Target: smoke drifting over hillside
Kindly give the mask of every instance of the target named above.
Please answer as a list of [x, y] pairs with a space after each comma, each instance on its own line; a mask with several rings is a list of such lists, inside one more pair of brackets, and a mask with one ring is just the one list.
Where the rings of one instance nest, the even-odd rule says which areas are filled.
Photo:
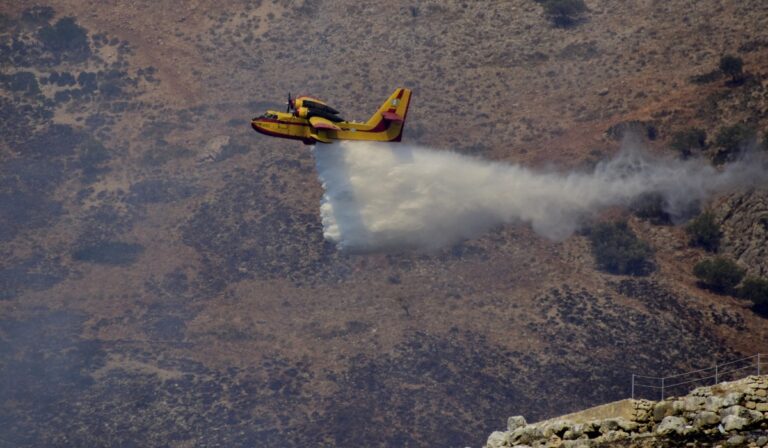
[[325, 238], [338, 244], [340, 249], [356, 252], [392, 251], [408, 249], [432, 250], [479, 235], [500, 224], [527, 222], [542, 236], [555, 240], [567, 238], [589, 217], [605, 207], [628, 204], [645, 193], [660, 193], [664, 199], [666, 212], [679, 219], [694, 204], [715, 194], [756, 186], [768, 185], [768, 172], [764, 158], [755, 155], [719, 170], [702, 160], [682, 160], [655, 157], [628, 144], [611, 160], [599, 163], [592, 172], [552, 172], [538, 171], [511, 164], [481, 160], [446, 151], [438, 151], [411, 145], [392, 145], [363, 142], [346, 142], [316, 148], [315, 153], [318, 172], [326, 192], [320, 205]]

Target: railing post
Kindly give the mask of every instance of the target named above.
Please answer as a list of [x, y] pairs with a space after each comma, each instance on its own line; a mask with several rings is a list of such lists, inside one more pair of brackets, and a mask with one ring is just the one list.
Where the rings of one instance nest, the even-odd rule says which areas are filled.
[[663, 378], [661, 378], [661, 401], [665, 400], [664, 399], [664, 393], [665, 379]]
[[632, 374], [631, 385], [631, 398], [634, 399], [635, 381], [635, 374]]
[[718, 382], [718, 366], [716, 362], [715, 367], [715, 384], [719, 383]]

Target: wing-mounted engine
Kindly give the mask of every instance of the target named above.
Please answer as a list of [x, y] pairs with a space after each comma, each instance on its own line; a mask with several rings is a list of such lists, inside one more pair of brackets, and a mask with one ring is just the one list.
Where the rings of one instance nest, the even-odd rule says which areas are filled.
[[317, 99], [306, 96], [300, 96], [292, 100], [289, 92], [288, 99], [288, 108], [287, 112], [293, 111], [293, 114], [298, 117], [308, 119], [314, 117], [320, 117], [328, 120], [332, 122], [340, 122], [345, 120], [337, 115], [340, 112]]

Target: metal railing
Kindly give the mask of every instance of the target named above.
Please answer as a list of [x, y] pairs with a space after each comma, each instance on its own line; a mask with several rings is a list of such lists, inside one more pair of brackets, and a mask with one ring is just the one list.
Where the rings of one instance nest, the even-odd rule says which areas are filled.
[[638, 391], [653, 391], [653, 396], [658, 395], [662, 401], [671, 392], [682, 391], [682, 386], [686, 386], [685, 393], [693, 387], [717, 384], [723, 381], [738, 379], [754, 373], [759, 374], [768, 372], [764, 367], [768, 366], [768, 356], [758, 353], [758, 354], [724, 363], [717, 363], [713, 366], [684, 373], [662, 377], [647, 376], [632, 374], [631, 381], [631, 397], [635, 399]]

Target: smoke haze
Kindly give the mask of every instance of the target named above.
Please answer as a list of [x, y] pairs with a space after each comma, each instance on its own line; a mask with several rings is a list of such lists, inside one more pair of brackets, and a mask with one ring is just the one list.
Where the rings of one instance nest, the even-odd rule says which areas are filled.
[[315, 152], [318, 174], [325, 190], [320, 208], [325, 238], [336, 243], [340, 249], [355, 252], [391, 251], [408, 249], [433, 250], [479, 235], [498, 225], [521, 222], [530, 224], [539, 235], [555, 240], [567, 239], [588, 218], [605, 207], [629, 204], [643, 194], [658, 193], [663, 197], [666, 212], [679, 219], [696, 203], [717, 194], [751, 187], [768, 185], [768, 173], [764, 158], [754, 155], [719, 170], [704, 160], [683, 160], [653, 156], [633, 145], [627, 145], [612, 159], [598, 164], [592, 172], [566, 172], [538, 171], [512, 164], [482, 160], [443, 150], [439, 151], [411, 145], [380, 144], [367, 142], [344, 142], [317, 147]]

